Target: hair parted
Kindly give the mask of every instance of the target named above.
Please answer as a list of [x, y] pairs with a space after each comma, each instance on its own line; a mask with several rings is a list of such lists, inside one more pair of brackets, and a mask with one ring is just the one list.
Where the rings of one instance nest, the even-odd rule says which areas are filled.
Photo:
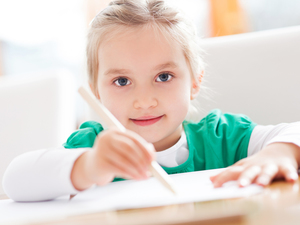
[[199, 44], [199, 40], [194, 25], [186, 18], [182, 14], [179, 10], [170, 6], [163, 0], [115, 0], [110, 2], [109, 6], [104, 9], [99, 13], [95, 17], [91, 22], [87, 42], [87, 65], [89, 81], [94, 92], [97, 93], [98, 68], [99, 64], [98, 51], [101, 42], [110, 38], [123, 28], [135, 28], [149, 26], [159, 30], [162, 34], [166, 34], [179, 43], [182, 48], [190, 68], [192, 75], [196, 82], [199, 82], [199, 76], [204, 72], [204, 64], [201, 57], [201, 50]]

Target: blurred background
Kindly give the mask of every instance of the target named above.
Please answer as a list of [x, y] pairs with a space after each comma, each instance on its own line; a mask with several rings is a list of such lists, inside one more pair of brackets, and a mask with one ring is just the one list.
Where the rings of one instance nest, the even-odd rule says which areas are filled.
[[[95, 15], [109, 3], [109, 0], [0, 0], [0, 77], [9, 76], [21, 77], [33, 73], [42, 75], [46, 71], [60, 69], [68, 70], [75, 78], [78, 85], [85, 79], [86, 75], [85, 49], [87, 28], [90, 22]], [[200, 37], [205, 38], [243, 33], [297, 25], [300, 25], [300, 1], [296, 0], [186, 0], [171, 0], [170, 2], [184, 11], [195, 23]], [[76, 102], [78, 124], [83, 120], [83, 109], [79, 96]]]

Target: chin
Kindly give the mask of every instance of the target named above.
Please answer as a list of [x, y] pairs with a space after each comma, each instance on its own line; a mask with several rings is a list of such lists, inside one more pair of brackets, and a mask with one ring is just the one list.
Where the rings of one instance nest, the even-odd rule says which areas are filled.
[[144, 138], [147, 142], [152, 143], [154, 143], [160, 141], [162, 136], [160, 136], [158, 132], [157, 132], [153, 134], [149, 133], [150, 132], [145, 133], [141, 133], [137, 132], [140, 136]]

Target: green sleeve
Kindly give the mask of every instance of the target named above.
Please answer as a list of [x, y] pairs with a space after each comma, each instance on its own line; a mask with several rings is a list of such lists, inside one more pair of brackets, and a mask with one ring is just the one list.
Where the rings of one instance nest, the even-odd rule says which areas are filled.
[[93, 147], [93, 145], [97, 135], [102, 131], [103, 131], [103, 128], [101, 124], [94, 121], [87, 121], [82, 124], [77, 131], [73, 132], [67, 140], [63, 145], [66, 148], [72, 149], [73, 148], [78, 148]]

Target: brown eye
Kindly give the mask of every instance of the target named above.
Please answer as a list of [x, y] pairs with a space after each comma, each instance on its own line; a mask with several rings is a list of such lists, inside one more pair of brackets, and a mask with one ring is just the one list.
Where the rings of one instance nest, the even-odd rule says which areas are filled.
[[164, 74], [161, 74], [157, 77], [156, 81], [160, 82], [164, 82], [169, 81], [172, 77], [173, 76], [168, 73], [162, 73]]

